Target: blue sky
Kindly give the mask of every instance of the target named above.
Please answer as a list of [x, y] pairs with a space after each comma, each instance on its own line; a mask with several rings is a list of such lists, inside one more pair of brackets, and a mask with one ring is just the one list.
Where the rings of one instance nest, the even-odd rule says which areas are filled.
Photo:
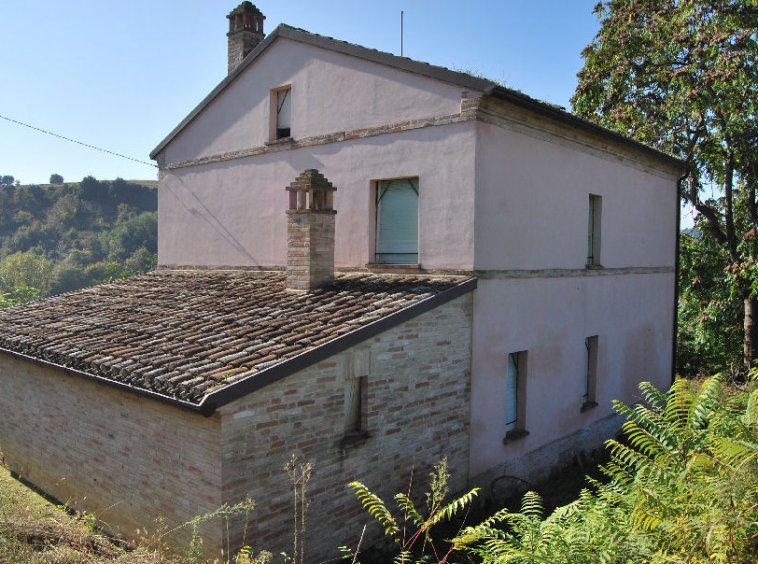
[[[227, 15], [241, 0], [72, 0], [68, 2], [0, 0], [0, 36], [1, 116], [148, 163], [150, 151], [225, 77]], [[478, 73], [539, 99], [567, 107], [576, 86], [576, 74], [582, 66], [581, 51], [600, 29], [592, 9], [598, 0], [373, 0], [253, 0], [266, 17], [264, 30], [268, 33], [281, 23], [379, 50], [400, 54], [400, 11], [404, 12], [404, 55], [427, 63]], [[0, 119], [0, 175], [12, 174], [23, 183], [47, 183], [52, 173], [60, 174], [68, 181], [77, 181], [90, 174], [99, 179], [156, 179], [156, 168], [94, 150]]]

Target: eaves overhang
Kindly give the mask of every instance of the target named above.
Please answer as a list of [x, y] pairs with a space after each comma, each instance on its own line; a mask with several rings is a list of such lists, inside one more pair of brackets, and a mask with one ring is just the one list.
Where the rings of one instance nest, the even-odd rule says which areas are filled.
[[573, 128], [598, 136], [614, 143], [618, 143], [681, 171], [688, 170], [688, 164], [684, 161], [619, 133], [601, 126], [562, 109], [557, 106], [537, 100], [514, 90], [508, 89], [496, 84], [492, 84], [483, 91], [489, 96], [515, 105], [545, 117], [565, 124]]
[[227, 75], [149, 155], [153, 159], [195, 118], [278, 39], [282, 38], [337, 52], [411, 73], [453, 84], [473, 90], [484, 92], [487, 87], [493, 84], [491, 81], [460, 72], [455, 71], [357, 45], [316, 34], [284, 24], [280, 25], [249, 53], [236, 69]]
[[569, 126], [601, 137], [613, 142], [622, 144], [680, 170], [685, 170], [688, 166], [681, 160], [575, 115], [558, 106], [540, 101], [520, 92], [505, 87], [487, 79], [437, 66], [320, 35], [284, 24], [280, 25], [249, 53], [236, 69], [225, 77], [149, 155], [153, 159], [191, 122], [208, 106], [241, 74], [270, 48], [273, 43], [282, 38], [347, 55], [467, 89], [480, 92], [515, 105], [544, 117], [556, 120]]

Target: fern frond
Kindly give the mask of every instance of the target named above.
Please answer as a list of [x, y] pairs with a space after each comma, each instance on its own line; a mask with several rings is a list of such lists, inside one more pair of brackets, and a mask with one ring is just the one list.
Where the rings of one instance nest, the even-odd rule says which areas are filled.
[[385, 534], [390, 535], [395, 535], [400, 531], [394, 518], [382, 500], [376, 495], [369, 491], [367, 487], [360, 482], [354, 481], [349, 484], [349, 487], [354, 490], [359, 501], [372, 517], [377, 520], [384, 529]]
[[755, 430], [758, 425], [758, 388], [749, 394], [743, 420], [745, 424]]
[[420, 514], [412, 500], [404, 493], [399, 493], [395, 495], [395, 500], [398, 506], [410, 519], [419, 529], [424, 524], [425, 520], [421, 514]]
[[713, 441], [713, 449], [720, 462], [728, 465], [731, 469], [736, 470], [748, 463], [758, 458], [758, 444], [754, 443], [750, 443], [742, 440], [735, 440], [723, 437], [716, 437]]
[[460, 496], [435, 512], [431, 515], [424, 526], [425, 530], [435, 525], [443, 520], [449, 520], [457, 513], [472, 503], [474, 498], [478, 495], [479, 488], [475, 488], [467, 493]]
[[[649, 381], [643, 381], [638, 386], [644, 397], [646, 402], [653, 408], [660, 411], [665, 411], [669, 402], [669, 394], [660, 390]], [[678, 380], [672, 385], [672, 390], [677, 384]]]
[[531, 491], [527, 491], [522, 498], [521, 513], [530, 517], [542, 518], [543, 510], [543, 505], [541, 496], [537, 492]]

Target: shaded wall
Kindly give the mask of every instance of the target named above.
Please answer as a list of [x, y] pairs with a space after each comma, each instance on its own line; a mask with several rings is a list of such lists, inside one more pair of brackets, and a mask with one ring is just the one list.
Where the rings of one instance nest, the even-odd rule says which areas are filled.
[[[72, 508], [94, 514], [109, 532], [131, 539], [138, 537], [137, 530], [155, 532], [155, 518], [162, 517], [168, 530], [213, 511], [221, 505], [221, 458], [219, 417], [207, 418], [56, 370], [0, 354], [0, 448], [11, 471]], [[207, 537], [209, 551], [221, 547], [221, 523], [208, 521], [200, 531]], [[182, 528], [165, 540], [187, 545], [191, 534], [190, 528]]]

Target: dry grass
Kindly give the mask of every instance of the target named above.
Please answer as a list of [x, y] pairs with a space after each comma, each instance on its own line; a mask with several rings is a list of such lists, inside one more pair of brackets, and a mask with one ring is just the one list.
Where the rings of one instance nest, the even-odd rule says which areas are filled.
[[63, 508], [54, 504], [13, 478], [7, 469], [0, 465], [0, 563], [37, 564], [82, 564], [86, 563], [123, 564], [179, 564], [183, 559], [143, 549], [129, 549], [97, 531], [88, 517], [71, 515]]

